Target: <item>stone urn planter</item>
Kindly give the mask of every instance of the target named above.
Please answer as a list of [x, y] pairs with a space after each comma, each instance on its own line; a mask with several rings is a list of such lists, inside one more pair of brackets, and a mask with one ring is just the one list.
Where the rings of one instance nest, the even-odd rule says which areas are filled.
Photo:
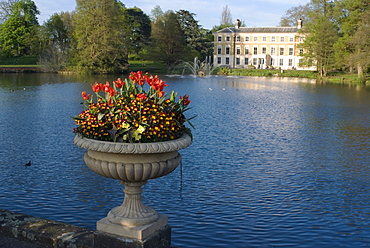
[[185, 133], [181, 138], [169, 141], [150, 143], [123, 143], [100, 141], [81, 137], [80, 135], [76, 135], [73, 142], [78, 146], [87, 149], [87, 153], [84, 156], [84, 161], [89, 168], [96, 173], [102, 176], [119, 180], [124, 187], [125, 196], [122, 205], [116, 207], [109, 211], [108, 216], [97, 222], [97, 230], [135, 239], [142, 240], [167, 225], [167, 216], [159, 214], [151, 207], [144, 205], [142, 201], [142, 186], [146, 184], [148, 180], [158, 178], [167, 175], [176, 169], [181, 161], [181, 155], [178, 151], [191, 145], [191, 138]]

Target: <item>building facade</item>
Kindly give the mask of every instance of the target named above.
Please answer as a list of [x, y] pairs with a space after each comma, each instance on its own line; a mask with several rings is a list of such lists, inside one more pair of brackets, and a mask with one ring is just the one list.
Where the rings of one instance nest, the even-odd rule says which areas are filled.
[[304, 50], [297, 45], [303, 41], [303, 36], [298, 33], [302, 23], [299, 19], [297, 27], [256, 27], [252, 28], [246, 27], [239, 27], [239, 22], [237, 19], [235, 27], [231, 27], [225, 28], [214, 33], [214, 65], [232, 68], [256, 68], [265, 69], [269, 68], [290, 69], [313, 69], [309, 68], [300, 67], [301, 56]]

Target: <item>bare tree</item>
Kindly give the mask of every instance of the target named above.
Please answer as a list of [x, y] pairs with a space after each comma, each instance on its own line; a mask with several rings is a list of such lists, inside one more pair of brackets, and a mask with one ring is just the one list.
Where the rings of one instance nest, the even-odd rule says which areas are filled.
[[285, 12], [284, 16], [281, 17], [280, 22], [280, 26], [297, 26], [297, 21], [298, 19], [302, 19], [303, 23], [306, 23], [308, 20], [309, 19], [308, 14], [311, 10], [311, 5], [312, 4], [308, 3], [305, 5], [299, 5], [295, 7], [293, 7], [289, 9]]
[[4, 0], [0, 2], [0, 23], [4, 22], [11, 13], [11, 9], [14, 3], [18, 2], [19, 0]]
[[223, 7], [223, 10], [221, 16], [220, 22], [220, 26], [233, 26], [233, 22], [230, 10], [227, 5]]

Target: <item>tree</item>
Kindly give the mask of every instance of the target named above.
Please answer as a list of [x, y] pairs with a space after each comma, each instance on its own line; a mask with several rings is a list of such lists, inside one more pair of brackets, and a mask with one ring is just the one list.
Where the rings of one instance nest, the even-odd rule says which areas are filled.
[[188, 47], [189, 47], [193, 54], [192, 59], [195, 57], [199, 57], [202, 61], [208, 56], [212, 55], [213, 50], [209, 49], [211, 47], [209, 43], [213, 41], [213, 38], [210, 42], [206, 40], [206, 33], [194, 18], [195, 14], [191, 13], [186, 10], [180, 10], [176, 12], [179, 21], [180, 27], [184, 34], [184, 38]]
[[301, 18], [303, 23], [307, 22], [309, 17], [308, 16], [307, 14], [310, 12], [311, 7], [310, 3], [305, 4], [307, 5], [299, 5], [295, 7], [293, 7], [289, 9], [285, 12], [284, 16], [281, 17], [279, 25], [283, 27], [286, 26], [297, 26], [297, 20]]
[[21, 0], [14, 3], [11, 8], [11, 13], [6, 20], [2, 25], [0, 33], [0, 42], [3, 53], [8, 56], [29, 55], [35, 54], [38, 48], [38, 23], [36, 15], [40, 14], [34, 2], [30, 0]]
[[156, 5], [151, 11], [151, 19], [153, 23], [157, 22], [159, 19], [163, 17], [164, 13], [159, 5]]
[[149, 16], [144, 13], [141, 9], [135, 7], [133, 8], [123, 8], [124, 28], [127, 35], [124, 37], [126, 46], [129, 54], [137, 54], [149, 43], [149, 39], [151, 34], [151, 24]]
[[301, 46], [307, 51], [303, 54], [304, 60], [304, 65], [316, 65], [318, 71], [321, 77], [325, 77], [328, 70], [335, 67], [336, 63], [335, 56], [335, 50], [333, 46], [338, 40], [338, 31], [331, 15], [332, 6], [328, 5], [325, 0], [313, 0], [312, 2], [314, 9], [309, 14], [309, 21], [303, 27], [302, 31], [306, 36], [304, 41]]
[[364, 69], [369, 68], [370, 64], [370, 25], [369, 27], [370, 19], [370, 10], [367, 10], [361, 14], [361, 20], [356, 31], [352, 37], [350, 38], [349, 43], [353, 48], [354, 52], [349, 55], [348, 59], [349, 63], [353, 65], [357, 66], [358, 78], [362, 79], [364, 82], [366, 81], [364, 75]]
[[114, 0], [77, 0], [76, 12], [73, 18], [74, 24], [74, 37], [76, 41], [76, 46], [77, 52], [76, 57], [78, 66], [81, 71], [99, 73], [107, 73], [120, 72], [127, 68], [127, 50], [124, 45], [124, 38], [126, 35], [123, 29], [124, 24], [123, 19], [122, 4]]
[[148, 50], [150, 57], [155, 60], [159, 60], [165, 62], [170, 69], [176, 62], [185, 58], [187, 52], [186, 43], [184, 38], [184, 34], [181, 29], [177, 16], [173, 11], [168, 11], [162, 15], [164, 16], [157, 16], [156, 20], [153, 24], [152, 29], [152, 34], [151, 38], [152, 42]]
[[232, 17], [230, 10], [227, 5], [223, 7], [223, 10], [221, 14], [220, 22], [220, 26], [226, 26], [228, 27], [233, 26], [233, 22]]
[[39, 62], [43, 67], [44, 70], [49, 71], [59, 71], [62, 67], [67, 65], [69, 58], [71, 48], [72, 40], [72, 14], [68, 12], [54, 13], [43, 25], [44, 47], [42, 54], [40, 56]]
[[337, 2], [336, 7], [336, 17], [341, 27], [340, 32], [340, 38], [335, 45], [336, 51], [336, 56], [338, 63], [341, 67], [345, 69], [349, 68], [350, 72], [351, 71], [356, 68], [358, 72], [359, 77], [362, 77], [362, 72], [363, 68], [359, 67], [362, 64], [357, 64], [354, 58], [359, 56], [358, 51], [353, 45], [353, 37], [357, 32], [359, 28], [362, 24], [362, 20], [364, 12], [369, 11], [370, 7], [368, 0], [343, 0]]
[[12, 5], [13, 7], [14, 3], [18, 2], [20, 0], [9, 0], [5, 1], [5, 0], [0, 2], [0, 23], [5, 21], [11, 14], [12, 10]]

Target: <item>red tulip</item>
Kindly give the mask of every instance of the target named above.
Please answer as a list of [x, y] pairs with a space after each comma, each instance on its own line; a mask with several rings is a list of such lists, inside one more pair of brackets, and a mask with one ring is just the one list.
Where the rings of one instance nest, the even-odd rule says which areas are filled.
[[101, 85], [99, 83], [95, 82], [94, 85], [91, 85], [93, 91], [97, 93], [101, 91]]
[[122, 78], [118, 78], [117, 81], [114, 81], [116, 88], [120, 88], [124, 86], [125, 82], [120, 79]]
[[147, 99], [147, 95], [143, 93], [139, 93], [139, 95], [138, 93], [136, 97], [138, 100], [145, 101]]
[[89, 100], [89, 99], [91, 95], [92, 94], [89, 94], [87, 95], [86, 91], [83, 91], [81, 94], [83, 99], [85, 100]]
[[185, 96], [180, 96], [180, 100], [182, 100], [182, 104], [185, 106], [190, 104], [191, 101], [187, 98], [190, 96], [186, 95], [183, 95]]

